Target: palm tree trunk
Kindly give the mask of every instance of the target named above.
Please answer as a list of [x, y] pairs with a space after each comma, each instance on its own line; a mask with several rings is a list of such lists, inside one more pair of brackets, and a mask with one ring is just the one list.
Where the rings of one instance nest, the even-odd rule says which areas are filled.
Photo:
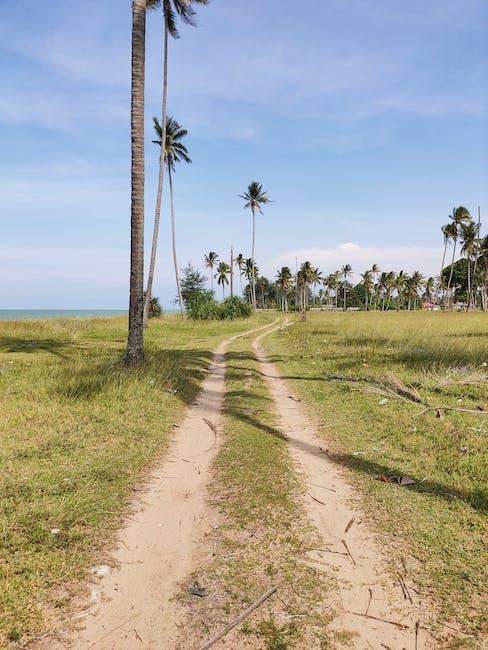
[[168, 176], [170, 192], [171, 212], [171, 219], [172, 241], [173, 256], [175, 275], [178, 295], [181, 318], [184, 319], [184, 313], [180, 282], [179, 278], [177, 258], [176, 247], [175, 227], [174, 208], [174, 200], [172, 178], [172, 174], [170, 165], [168, 163]]
[[124, 357], [125, 364], [134, 364], [143, 361], [143, 312], [144, 270], [144, 94], [145, 72], [145, 39], [146, 11], [145, 0], [133, 0], [132, 7], [132, 48], [131, 71], [131, 218], [130, 288], [128, 335], [127, 347]]
[[[478, 210], [477, 233], [477, 242], [476, 247], [474, 264], [473, 273], [473, 282], [475, 282], [479, 253], [480, 243], [480, 228], [481, 224], [480, 219], [480, 208], [478, 205]], [[470, 308], [472, 301], [472, 296], [470, 292], [468, 303], [467, 310], [468, 312]], [[476, 309], [477, 300], [474, 295], [474, 305]], [[476, 293], [476, 288], [474, 288], [473, 293], [474, 294]]]
[[[439, 288], [442, 287], [442, 275], [444, 267], [446, 253], [447, 251], [447, 245], [448, 241], [446, 239], [445, 244], [444, 251], [442, 260], [441, 269], [439, 277]], [[443, 291], [441, 293], [441, 301], [442, 299], [443, 301], [444, 297]]]
[[254, 261], [255, 239], [255, 212], [252, 207], [253, 230], [252, 239], [252, 250], [251, 254], [252, 266], [252, 305], [253, 311], [256, 311], [256, 303], [255, 280], [255, 265]]
[[450, 291], [453, 273], [453, 267], [456, 249], [457, 243], [457, 239], [454, 239], [454, 243], [452, 259], [451, 264], [450, 273], [447, 288], [448, 301], [449, 299], [451, 303], [452, 302], [453, 302], [450, 296]]
[[165, 3], [163, 3], [164, 23], [164, 54], [163, 87], [162, 109], [161, 130], [162, 128], [161, 143], [161, 151], [159, 169], [159, 174], [157, 194], [151, 253], [144, 306], [144, 327], [147, 327], [155, 265], [159, 229], [165, 162], [166, 134], [167, 93], [168, 63], [168, 37], [169, 33], [168, 16], [165, 10]]

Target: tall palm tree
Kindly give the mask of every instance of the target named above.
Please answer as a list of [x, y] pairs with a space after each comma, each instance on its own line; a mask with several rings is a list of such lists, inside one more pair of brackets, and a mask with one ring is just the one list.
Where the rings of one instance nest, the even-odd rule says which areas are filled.
[[[440, 227], [443, 235], [444, 244], [444, 248], [442, 261], [440, 274], [439, 277], [439, 289], [444, 286], [443, 279], [443, 272], [448, 243], [451, 237], [452, 228], [452, 224], [448, 223]], [[445, 298], [442, 291], [442, 293], [441, 299]]]
[[346, 298], [347, 300], [347, 280], [352, 274], [352, 267], [348, 264], [344, 264], [341, 269], [341, 274], [343, 282], [343, 310], [346, 311], [347, 307]]
[[397, 305], [399, 311], [401, 306], [402, 295], [405, 289], [405, 283], [408, 276], [402, 269], [396, 276], [394, 280], [394, 286], [397, 292]]
[[244, 270], [245, 265], [245, 261], [244, 257], [242, 253], [239, 253], [235, 259], [234, 264], [238, 267], [239, 271], [240, 286], [241, 290], [241, 294], [243, 293], [242, 282], [243, 268]]
[[462, 206], [453, 209], [453, 214], [449, 216], [452, 221], [451, 228], [451, 238], [454, 242], [449, 279], [447, 287], [447, 293], [449, 297], [451, 286], [452, 278], [454, 267], [453, 268], [458, 237], [459, 237], [461, 225], [467, 223], [471, 220], [471, 216], [468, 210]]
[[[188, 151], [181, 141], [187, 134], [186, 130], [181, 128], [177, 121], [173, 117], [168, 117], [166, 121], [166, 127], [165, 132], [166, 136], [165, 155], [169, 184], [171, 208], [171, 221], [172, 241], [173, 257], [175, 274], [181, 317], [183, 320], [184, 314], [183, 303], [179, 278], [176, 248], [174, 199], [173, 190], [172, 174], [175, 170], [175, 163], [183, 161], [189, 164], [192, 162], [188, 155]], [[153, 117], [154, 128], [159, 139], [153, 140], [152, 142], [161, 146], [163, 134], [163, 130], [157, 118]]]
[[133, 0], [132, 7], [132, 46], [131, 69], [131, 140], [132, 144], [131, 157], [131, 239], [129, 317], [127, 346], [124, 358], [125, 363], [129, 365], [141, 362], [144, 356], [143, 337], [144, 275], [144, 92], [145, 70], [145, 42], [146, 8], [145, 0]]
[[322, 277], [321, 271], [317, 267], [313, 268], [312, 267], [311, 275], [310, 273], [311, 282], [314, 288], [313, 295], [313, 304], [315, 307], [316, 299], [316, 285], [321, 283], [323, 278]]
[[221, 261], [217, 268], [217, 272], [215, 276], [217, 279], [217, 283], [222, 286], [223, 298], [225, 298], [225, 285], [229, 285], [229, 281], [228, 276], [231, 270], [230, 266], [225, 262]]
[[[163, 86], [161, 120], [162, 130], [161, 141], [166, 143], [167, 103], [168, 67], [168, 37], [179, 38], [179, 33], [177, 27], [177, 18], [187, 25], [196, 26], [193, 4], [207, 5], [209, 0], [146, 0], [147, 7], [151, 9], [163, 7], [164, 31]], [[160, 217], [164, 172], [165, 165], [164, 152], [161, 152], [160, 158], [159, 173], [151, 253], [144, 307], [144, 319], [147, 324], [154, 273]]]
[[462, 254], [466, 255], [467, 261], [467, 272], [468, 294], [467, 310], [469, 311], [472, 299], [472, 284], [471, 261], [475, 255], [478, 238], [478, 225], [472, 220], [466, 223], [462, 223], [460, 232], [462, 244], [461, 251]]
[[213, 292], [213, 270], [219, 260], [219, 257], [217, 253], [212, 251], [208, 253], [210, 254], [204, 256], [205, 266], [210, 269], [211, 281], [211, 286]]
[[[239, 196], [245, 201], [244, 209], [250, 208], [252, 213], [253, 227], [251, 259], [254, 265], [255, 234], [255, 212], [263, 213], [261, 206], [269, 202], [270, 200], [267, 195], [267, 192], [262, 190], [262, 185], [255, 181], [250, 183], [245, 193]], [[256, 311], [256, 295], [255, 288], [256, 278], [253, 266], [252, 289], [252, 302], [253, 310]]]

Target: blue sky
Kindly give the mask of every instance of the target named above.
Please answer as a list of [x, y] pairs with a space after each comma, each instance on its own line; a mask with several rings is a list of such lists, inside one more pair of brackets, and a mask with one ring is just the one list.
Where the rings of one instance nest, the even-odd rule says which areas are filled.
[[[181, 27], [181, 39], [170, 43], [169, 111], [189, 132], [186, 142], [194, 164], [179, 167], [174, 175], [179, 263], [202, 266], [203, 255], [211, 250], [227, 256], [231, 244], [246, 256], [250, 255], [251, 221], [238, 196], [253, 179], [261, 182], [273, 201], [258, 218], [256, 256], [259, 269], [272, 278], [279, 266], [309, 259], [328, 274], [348, 262], [358, 274], [375, 261], [384, 269], [438, 272], [442, 249], [441, 228], [453, 206], [463, 204], [475, 215], [478, 203], [488, 224], [488, 5], [485, 0], [400, 1], [390, 0], [306, 0], [298, 6], [290, 0], [216, 0], [198, 12], [198, 28]], [[18, 0], [0, 5], [0, 207], [2, 230], [0, 245], [0, 308], [125, 308], [128, 301], [128, 271], [130, 188], [129, 110], [131, 1], [100, 0]], [[146, 219], [149, 251], [157, 177], [157, 148], [152, 142], [151, 116], [161, 114], [162, 22], [160, 11], [148, 14], [147, 51]], [[169, 309], [175, 293], [171, 259], [168, 202], [165, 198], [154, 292]]]

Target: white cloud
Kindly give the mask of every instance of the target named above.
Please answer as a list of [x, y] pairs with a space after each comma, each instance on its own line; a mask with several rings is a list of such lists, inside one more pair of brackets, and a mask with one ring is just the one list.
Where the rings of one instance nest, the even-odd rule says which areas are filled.
[[263, 268], [263, 274], [273, 277], [279, 267], [287, 265], [294, 271], [297, 259], [298, 265], [307, 260], [319, 268], [326, 274], [333, 272], [345, 264], [351, 264], [355, 278], [359, 280], [359, 274], [377, 263], [382, 271], [401, 271], [411, 272], [418, 270], [426, 276], [433, 276], [438, 274], [442, 255], [442, 247], [399, 246], [389, 247], [364, 247], [355, 243], [348, 242], [329, 249], [314, 248], [291, 250], [271, 259]]

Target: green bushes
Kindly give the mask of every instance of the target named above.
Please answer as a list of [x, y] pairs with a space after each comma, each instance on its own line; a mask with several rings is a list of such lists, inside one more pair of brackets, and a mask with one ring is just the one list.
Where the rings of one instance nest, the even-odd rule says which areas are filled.
[[252, 312], [251, 307], [240, 298], [236, 296], [227, 298], [220, 304], [213, 298], [213, 291], [204, 290], [193, 294], [191, 303], [188, 306], [187, 311], [189, 318], [197, 320], [205, 320], [209, 319], [222, 320], [232, 320], [240, 318], [246, 318], [250, 316]]

